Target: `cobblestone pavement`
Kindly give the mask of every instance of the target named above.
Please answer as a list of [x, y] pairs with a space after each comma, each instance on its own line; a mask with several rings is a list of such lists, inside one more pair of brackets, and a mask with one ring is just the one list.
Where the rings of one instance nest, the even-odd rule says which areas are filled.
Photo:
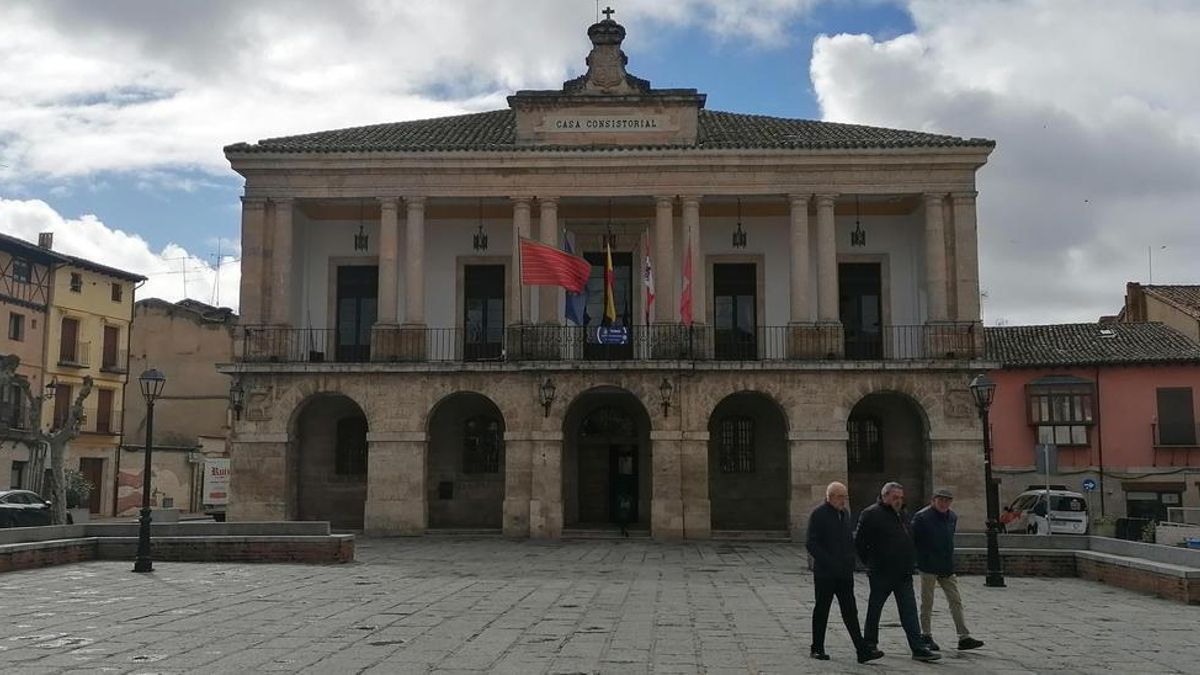
[[[801, 546], [783, 543], [719, 543], [659, 544], [647, 541], [514, 542], [500, 539], [432, 537], [416, 539], [359, 540], [359, 562], [345, 566], [259, 565], [158, 563], [154, 575], [131, 574], [131, 562], [93, 562], [0, 575], [0, 672], [24, 674], [72, 672], [150, 673], [293, 672], [319, 673], [492, 672], [517, 673], [975, 672], [1200, 672], [1200, 609], [1075, 579], [1009, 579], [1008, 589], [985, 589], [979, 576], [960, 582], [973, 632], [987, 643], [982, 650], [960, 653], [950, 648], [954, 634], [942, 596], [937, 599], [935, 634], [947, 651], [942, 663], [924, 666], [909, 659], [893, 604], [885, 610], [880, 646], [888, 655], [870, 666], [857, 666], [835, 607], [827, 647], [835, 660], [822, 663], [807, 658], [812, 585]], [[859, 578], [860, 613], [865, 613], [866, 579]]]

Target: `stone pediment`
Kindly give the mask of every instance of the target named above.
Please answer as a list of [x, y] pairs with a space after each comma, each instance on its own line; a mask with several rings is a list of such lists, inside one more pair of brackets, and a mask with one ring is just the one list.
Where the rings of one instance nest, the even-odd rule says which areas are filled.
[[692, 145], [696, 144], [698, 110], [704, 106], [705, 97], [694, 89], [653, 89], [648, 81], [627, 72], [628, 58], [620, 48], [626, 33], [624, 27], [609, 17], [590, 26], [588, 34], [593, 46], [585, 61], [588, 69], [583, 75], [565, 82], [561, 90], [522, 90], [507, 99], [516, 114], [516, 141], [518, 145], [580, 145], [603, 146], [639, 145]]

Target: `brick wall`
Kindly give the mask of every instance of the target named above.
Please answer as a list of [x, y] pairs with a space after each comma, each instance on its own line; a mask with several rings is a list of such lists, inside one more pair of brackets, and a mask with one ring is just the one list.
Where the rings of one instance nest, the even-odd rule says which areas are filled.
[[53, 545], [37, 545], [30, 547], [0, 547], [0, 573], [56, 565], [87, 561], [96, 559], [97, 548], [94, 540], [82, 539], [61, 543], [57, 542]]
[[[1001, 563], [1004, 574], [1015, 576], [1058, 577], [1075, 577], [1077, 573], [1076, 557], [1073, 551], [1006, 551], [1001, 549]], [[986, 570], [986, 551], [978, 550], [957, 550], [955, 557], [956, 569], [960, 575], [983, 575]]]
[[1154, 573], [1132, 567], [1117, 565], [1098, 560], [1081, 557], [1077, 562], [1078, 576], [1082, 578], [1189, 604], [1200, 604], [1200, 581]]

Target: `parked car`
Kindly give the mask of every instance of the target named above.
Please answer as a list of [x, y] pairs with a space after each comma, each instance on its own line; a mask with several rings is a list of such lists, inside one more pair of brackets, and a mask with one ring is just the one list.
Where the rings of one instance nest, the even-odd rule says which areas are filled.
[[25, 527], [51, 525], [50, 503], [31, 491], [17, 489], [15, 490], [0, 490], [0, 527]]
[[1086, 498], [1080, 493], [1059, 489], [1028, 490], [1019, 495], [1010, 507], [1017, 517], [1007, 526], [1008, 533], [1049, 534], [1087, 534], [1089, 529], [1088, 508]]

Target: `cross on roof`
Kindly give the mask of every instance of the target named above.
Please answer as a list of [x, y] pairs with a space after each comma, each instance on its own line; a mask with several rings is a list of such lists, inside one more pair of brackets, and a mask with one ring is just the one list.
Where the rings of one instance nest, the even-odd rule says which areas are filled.
[[610, 6], [606, 6], [606, 8], [600, 13], [605, 14], [606, 20], [611, 20], [611, 16], [616, 12]]

